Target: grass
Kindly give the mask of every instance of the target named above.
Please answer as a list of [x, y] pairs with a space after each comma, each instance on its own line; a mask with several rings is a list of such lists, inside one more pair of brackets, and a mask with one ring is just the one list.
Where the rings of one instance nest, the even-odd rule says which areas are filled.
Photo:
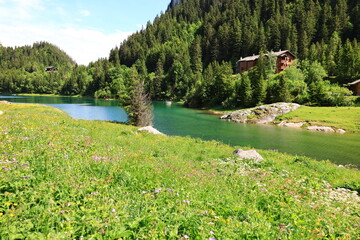
[[283, 115], [276, 118], [280, 121], [285, 120], [289, 122], [303, 122], [305, 121], [310, 123], [313, 125], [329, 126], [337, 129], [342, 128], [349, 132], [360, 133], [360, 107], [310, 107], [302, 106], [302, 107], [292, 112]]
[[266, 159], [259, 163], [248, 160], [238, 160], [232, 156], [233, 147], [214, 141], [180, 137], [157, 136], [138, 132], [136, 128], [126, 125], [97, 121], [73, 120], [60, 110], [46, 106], [30, 104], [1, 104], [0, 129], [0, 239], [291, 239], [356, 239], [359, 234], [359, 196], [348, 188], [360, 192], [360, 175], [358, 170], [337, 166], [329, 162], [319, 162], [305, 157], [287, 155], [272, 151], [258, 151]]

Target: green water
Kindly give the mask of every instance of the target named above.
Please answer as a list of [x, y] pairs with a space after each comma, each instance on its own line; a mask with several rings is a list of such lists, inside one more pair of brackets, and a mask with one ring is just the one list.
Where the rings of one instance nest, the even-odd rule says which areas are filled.
[[[338, 134], [311, 132], [306, 130], [281, 127], [266, 125], [238, 124], [221, 120], [215, 115], [206, 114], [202, 111], [185, 108], [178, 104], [173, 104], [170, 106], [163, 102], [154, 102], [154, 127], [161, 131], [169, 135], [188, 136], [200, 138], [207, 140], [215, 140], [236, 146], [249, 146], [261, 149], [270, 149], [297, 155], [303, 155], [315, 158], [319, 160], [324, 160], [328, 159], [338, 164], [352, 164], [360, 168], [360, 134]], [[123, 122], [127, 121], [127, 116], [124, 110], [120, 107], [116, 101], [99, 100], [84, 98], [56, 97], [30, 96], [0, 96], [0, 100], [5, 100], [13, 102], [30, 103], [39, 103], [57, 107], [65, 111], [71, 116], [75, 118], [94, 120], [105, 120]]]

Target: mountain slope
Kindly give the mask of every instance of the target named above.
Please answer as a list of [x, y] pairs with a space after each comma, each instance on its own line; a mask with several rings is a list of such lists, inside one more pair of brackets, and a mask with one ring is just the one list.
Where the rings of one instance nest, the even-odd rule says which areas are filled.
[[[190, 55], [189, 48], [196, 37], [200, 38], [200, 43], [202, 55], [202, 61], [205, 67], [212, 61], [231, 61], [233, 65], [238, 58], [259, 53], [261, 49], [265, 51], [284, 49], [288, 49], [302, 59], [310, 57], [313, 53], [310, 49], [312, 45], [321, 44], [329, 44], [332, 38], [339, 36], [343, 44], [347, 40], [360, 39], [359, 21], [360, 17], [360, 2], [355, 0], [321, 0], [317, 1], [309, 0], [294, 1], [250, 0], [171, 0], [168, 11], [154, 20], [153, 24], [148, 24], [146, 29], [135, 34], [121, 44], [119, 51], [120, 61], [128, 66], [133, 65], [137, 59], [145, 60], [149, 72], [155, 72], [157, 62], [162, 54], [166, 55], [165, 71], [175, 62], [175, 54]], [[168, 47], [171, 43], [175, 45], [169, 57]], [[193, 29], [195, 24], [198, 29]], [[321, 55], [315, 57], [320, 59]]]
[[10, 47], [6, 47], [0, 46], [0, 67], [2, 70], [14, 68], [19, 69], [24, 69], [28, 71], [42, 70], [49, 66], [53, 66], [65, 68], [70, 68], [76, 64], [63, 50], [52, 44], [45, 42], [38, 42], [30, 46], [15, 47], [15, 48]]
[[[39, 42], [29, 46], [17, 47], [13, 48], [0, 46], [0, 92], [13, 93], [60, 93], [63, 84], [76, 63], [63, 51], [56, 46], [46, 42]], [[58, 71], [49, 73], [45, 71], [46, 68], [51, 66], [57, 67]]]

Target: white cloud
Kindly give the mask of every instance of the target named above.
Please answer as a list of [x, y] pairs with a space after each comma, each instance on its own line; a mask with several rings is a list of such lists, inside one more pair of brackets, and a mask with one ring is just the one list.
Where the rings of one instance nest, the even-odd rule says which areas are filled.
[[47, 0], [12, 0], [8, 1], [0, 1], [1, 6], [0, 7], [0, 18], [1, 22], [17, 22], [23, 20], [28, 20], [35, 16], [38, 12], [45, 10], [45, 1]]
[[[127, 32], [119, 31], [111, 33], [105, 33], [100, 30], [92, 29], [88, 27], [80, 27], [83, 18], [91, 15], [90, 11], [86, 9], [82, 9], [73, 11], [66, 11], [66, 5], [55, 5], [55, 1], [49, 0], [0, 0], [0, 43], [4, 46], [16, 46], [31, 45], [35, 42], [46, 41], [56, 45], [67, 53], [79, 64], [87, 64], [100, 58], [108, 57], [110, 50], [119, 44], [133, 32]], [[70, 15], [75, 14], [75, 16]]]
[[90, 11], [86, 10], [81, 10], [80, 13], [82, 16], [86, 17], [90, 16], [91, 12], [90, 14]]
[[3, 24], [0, 24], [0, 32], [2, 33], [0, 37], [0, 43], [4, 46], [15, 46], [32, 45], [33, 42], [46, 41], [55, 44], [71, 56], [77, 63], [87, 65], [90, 61], [95, 61], [99, 58], [108, 57], [110, 50], [111, 49], [118, 45], [132, 33], [119, 31], [110, 34], [106, 34], [97, 30], [78, 28], [72, 28], [68, 27], [66, 28], [42, 26], [34, 26], [30, 25], [26, 26], [23, 25], [19, 26], [11, 26]]
[[24, 8], [33, 9], [42, 10], [44, 9], [46, 2], [45, 0], [10, 0], [13, 2], [19, 6], [17, 7]]

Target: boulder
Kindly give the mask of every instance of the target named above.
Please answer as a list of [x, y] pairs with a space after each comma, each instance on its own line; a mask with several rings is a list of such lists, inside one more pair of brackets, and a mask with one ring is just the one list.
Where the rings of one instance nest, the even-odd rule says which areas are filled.
[[259, 161], [263, 160], [263, 158], [257, 151], [253, 150], [249, 150], [245, 151], [241, 149], [237, 149], [232, 153], [237, 156], [241, 159], [250, 159], [254, 160]]
[[337, 133], [343, 134], [347, 132], [343, 129], [337, 129], [336, 132]]
[[283, 121], [279, 124], [278, 125], [280, 126], [294, 128], [300, 128], [305, 124], [307, 123], [305, 122], [298, 122], [300, 123], [287, 122]]
[[335, 132], [335, 130], [334, 129], [330, 127], [318, 126], [311, 126], [307, 127], [307, 130], [313, 131], [328, 132]]
[[3, 100], [1, 102], [0, 100], [0, 104], [11, 104], [13, 103]]
[[140, 131], [147, 131], [149, 133], [157, 135], [165, 135], [159, 131], [158, 130], [151, 126], [145, 126], [147, 127], [142, 127], [137, 130]]
[[219, 118], [240, 123], [245, 123], [249, 122], [252, 123], [265, 124], [273, 122], [277, 116], [282, 115], [291, 111], [293, 111], [300, 107], [301, 105], [294, 103], [290, 103], [278, 102], [280, 103], [275, 103], [267, 105], [264, 105], [253, 108], [242, 110], [238, 110], [224, 115]]

